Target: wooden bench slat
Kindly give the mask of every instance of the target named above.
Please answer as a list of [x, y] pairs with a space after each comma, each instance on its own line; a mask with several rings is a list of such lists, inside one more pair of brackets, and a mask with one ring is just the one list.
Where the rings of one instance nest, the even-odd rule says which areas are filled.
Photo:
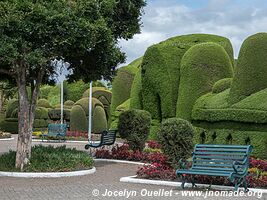
[[248, 149], [248, 146], [240, 145], [216, 145], [202, 144], [198, 144], [197, 143], [196, 148], [200, 147], [209, 148], [237, 148], [244, 149]]

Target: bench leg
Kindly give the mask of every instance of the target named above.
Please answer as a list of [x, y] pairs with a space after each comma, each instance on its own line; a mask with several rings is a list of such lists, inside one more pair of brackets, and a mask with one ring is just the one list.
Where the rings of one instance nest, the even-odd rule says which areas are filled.
[[193, 174], [192, 179], [192, 188], [197, 187], [197, 185], [195, 183], [195, 176]]
[[182, 179], [182, 183], [181, 185], [182, 189], [186, 188], [184, 187], [185, 185], [186, 179], [184, 175], [185, 174], [181, 174]]
[[234, 187], [234, 191], [238, 191], [238, 187], [240, 186], [243, 181], [243, 178], [235, 178], [234, 181], [235, 186]]
[[247, 177], [243, 177], [243, 185], [246, 193], [247, 192], [249, 191], [248, 186], [248, 184], [246, 178]]

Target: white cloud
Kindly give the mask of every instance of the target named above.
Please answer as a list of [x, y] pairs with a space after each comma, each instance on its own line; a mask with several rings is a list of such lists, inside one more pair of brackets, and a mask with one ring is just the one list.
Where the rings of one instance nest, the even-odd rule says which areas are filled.
[[151, 45], [159, 42], [173, 36], [195, 33], [206, 33], [224, 36], [230, 39], [234, 48], [235, 57], [237, 57], [241, 45], [244, 39], [249, 36], [258, 32], [263, 32], [267, 30], [267, 9], [266, 4], [263, 5], [260, 0], [255, 2], [252, 6], [245, 3], [233, 4], [231, 0], [210, 0], [208, 4], [204, 7], [198, 8], [192, 8], [189, 6], [182, 5], [178, 3], [170, 5], [164, 3], [164, 5], [149, 3], [145, 9], [145, 14], [142, 19], [143, 22], [142, 33], [134, 36], [132, 40], [127, 41], [121, 40], [120, 45], [127, 56], [127, 63], [143, 55], [146, 49]]

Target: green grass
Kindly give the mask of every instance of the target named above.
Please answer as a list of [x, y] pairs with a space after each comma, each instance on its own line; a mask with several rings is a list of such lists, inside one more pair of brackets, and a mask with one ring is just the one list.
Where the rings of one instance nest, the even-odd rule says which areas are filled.
[[[66, 147], [65, 145], [59, 147], [47, 146], [47, 147], [39, 145], [32, 147], [32, 156], [30, 160], [30, 164], [23, 170], [26, 172], [60, 172], [75, 171], [80, 170], [91, 169], [93, 165], [93, 159], [89, 155], [84, 152], [76, 150], [75, 148], [71, 149]], [[11, 151], [8, 153], [6, 153], [0, 156], [0, 171], [19, 171], [15, 167], [15, 163], [16, 151]]]

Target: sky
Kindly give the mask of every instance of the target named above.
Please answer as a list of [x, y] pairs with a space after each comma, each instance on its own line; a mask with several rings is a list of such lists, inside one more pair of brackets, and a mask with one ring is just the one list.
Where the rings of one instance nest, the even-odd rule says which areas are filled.
[[142, 17], [142, 22], [141, 33], [135, 35], [130, 41], [122, 40], [118, 43], [124, 53], [125, 51], [127, 58], [126, 64], [127, 64], [144, 54], [147, 48], [153, 44], [155, 44], [174, 36], [196, 33], [200, 33], [215, 34], [229, 38], [232, 43], [234, 50], [234, 54], [237, 59], [241, 43], [249, 36], [259, 32], [267, 32], [267, 0], [147, 0], [147, 5], [144, 9], [145, 14]]

